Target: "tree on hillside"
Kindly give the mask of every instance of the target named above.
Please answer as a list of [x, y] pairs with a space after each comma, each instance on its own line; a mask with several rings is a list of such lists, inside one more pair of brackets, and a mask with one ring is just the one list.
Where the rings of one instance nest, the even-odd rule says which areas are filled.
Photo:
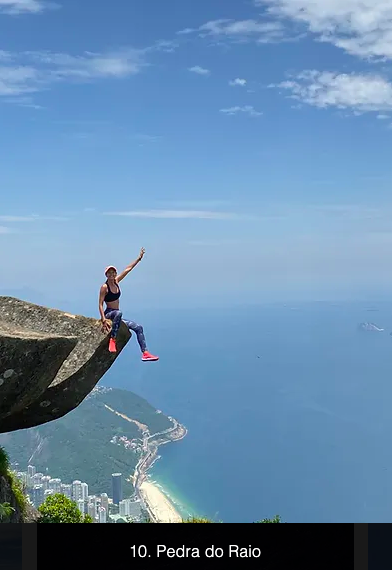
[[8, 471], [9, 467], [9, 458], [7, 453], [3, 447], [0, 447], [0, 475], [6, 475]]
[[271, 519], [266, 518], [259, 521], [255, 521], [258, 523], [280, 523], [282, 522], [280, 517], [279, 515], [275, 515], [275, 517]]
[[38, 509], [40, 516], [37, 522], [40, 523], [92, 523], [93, 521], [89, 515], [83, 515], [79, 510], [76, 503], [64, 495], [62, 494], [54, 494], [48, 496]]

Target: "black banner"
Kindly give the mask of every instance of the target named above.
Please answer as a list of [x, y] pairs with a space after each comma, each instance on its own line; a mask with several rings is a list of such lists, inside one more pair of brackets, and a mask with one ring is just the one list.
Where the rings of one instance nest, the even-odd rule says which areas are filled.
[[0, 570], [45, 570], [61, 564], [72, 567], [91, 566], [93, 560], [100, 563], [130, 564], [133, 569], [162, 568], [181, 568], [185, 567], [202, 568], [226, 568], [229, 561], [235, 562], [238, 568], [257, 568], [290, 570], [295, 567], [305, 570], [332, 569], [378, 570], [392, 568], [391, 536], [392, 530], [389, 524], [278, 524], [225, 525], [221, 524], [123, 524], [63, 525], [60, 530], [59, 525], [29, 524], [1, 524], [0, 529]]
[[57, 525], [38, 525], [38, 566], [40, 570], [53, 569], [53, 559], [48, 556], [48, 545], [59, 544], [59, 554], [61, 565], [82, 567], [94, 564], [126, 565], [133, 569], [164, 568], [226, 568], [233, 561], [238, 569], [257, 568], [266, 570], [300, 568], [304, 570], [332, 570], [340, 569], [349, 570], [354, 568], [354, 525], [322, 524], [252, 524], [248, 525], [232, 524], [181, 524], [121, 524], [63, 525], [60, 531]]

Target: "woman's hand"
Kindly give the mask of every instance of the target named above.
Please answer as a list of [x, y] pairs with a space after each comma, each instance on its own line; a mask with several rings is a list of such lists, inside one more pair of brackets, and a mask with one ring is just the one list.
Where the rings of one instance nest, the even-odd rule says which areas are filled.
[[101, 320], [102, 328], [101, 326], [101, 331], [104, 333], [109, 333], [111, 330], [111, 325], [108, 320], [104, 319], [106, 320]]
[[140, 251], [139, 257], [140, 261], [143, 257], [145, 253], [145, 248], [142, 247]]

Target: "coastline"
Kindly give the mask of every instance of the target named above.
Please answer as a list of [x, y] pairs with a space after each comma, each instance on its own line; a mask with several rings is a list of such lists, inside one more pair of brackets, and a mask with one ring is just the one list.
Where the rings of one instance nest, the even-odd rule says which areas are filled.
[[182, 518], [181, 516], [170, 501], [154, 483], [145, 480], [141, 485], [139, 491], [144, 504], [152, 522], [157, 523], [182, 523]]
[[158, 451], [159, 447], [168, 443], [181, 440], [188, 434], [187, 429], [176, 420], [169, 416], [173, 426], [161, 432], [150, 435], [147, 431], [143, 433], [143, 451], [132, 477], [136, 495], [148, 513], [152, 522], [157, 523], [182, 523], [182, 517], [169, 499], [149, 477], [148, 472], [159, 458]]

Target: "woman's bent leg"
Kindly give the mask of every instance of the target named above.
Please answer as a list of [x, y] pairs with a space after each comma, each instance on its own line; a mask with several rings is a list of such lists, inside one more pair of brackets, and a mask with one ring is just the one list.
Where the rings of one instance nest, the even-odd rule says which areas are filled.
[[122, 312], [119, 310], [110, 309], [110, 310], [105, 311], [105, 317], [110, 320], [112, 321], [112, 323], [111, 338], [115, 339], [117, 335], [121, 323], [122, 317]]

